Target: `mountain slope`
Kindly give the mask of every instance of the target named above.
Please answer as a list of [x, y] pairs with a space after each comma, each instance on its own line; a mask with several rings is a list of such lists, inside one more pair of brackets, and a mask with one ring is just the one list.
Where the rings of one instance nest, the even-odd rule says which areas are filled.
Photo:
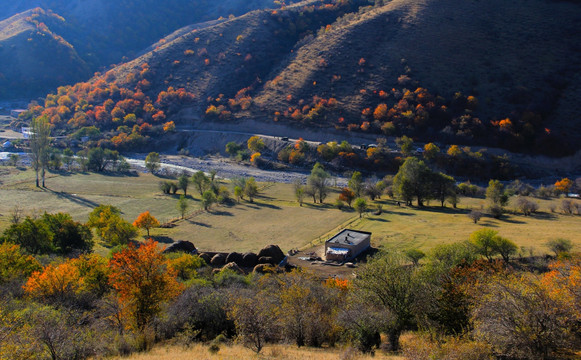
[[[10, 82], [0, 83], [0, 97], [23, 95], [39, 95], [58, 85], [62, 85], [88, 78], [88, 74], [128, 58], [132, 58], [145, 48], [162, 37], [184, 26], [197, 22], [214, 20], [221, 16], [240, 15], [254, 9], [274, 6], [272, 0], [227, 0], [218, 2], [209, 0], [170, 0], [161, 2], [154, 0], [121, 0], [117, 1], [99, 0], [26, 0], [15, 2], [7, 0], [0, 0], [0, 18], [7, 28], [21, 27], [21, 18], [28, 15], [17, 15], [17, 12], [23, 12], [39, 6], [47, 12], [51, 11], [62, 16], [64, 21], [54, 22], [48, 27], [52, 33], [58, 34], [66, 43], [71, 45], [82, 61], [88, 65], [92, 72], [85, 72], [84, 76], [79, 79], [77, 66], [72, 66], [70, 75], [66, 70], [67, 66], [50, 67], [50, 61], [39, 68], [34, 67], [32, 62], [22, 61], [23, 52], [16, 53], [19, 57], [10, 57], [11, 51], [5, 51], [3, 58], [7, 63], [0, 63], [0, 72], [6, 75], [13, 71], [12, 65], [21, 63], [17, 73], [10, 75]], [[29, 54], [43, 58], [51, 58], [56, 49], [52, 47], [38, 47], [37, 52]], [[27, 83], [27, 92], [21, 94], [13, 88], [7, 89], [16, 83]], [[50, 81], [52, 74], [59, 74], [60, 82]], [[24, 43], [14, 39], [9, 46], [19, 43], [24, 47]], [[31, 78], [38, 79], [31, 82]]]
[[31, 96], [38, 94], [38, 87], [55, 87], [64, 83], [73, 83], [81, 80], [90, 74], [88, 67], [70, 44], [50, 30], [45, 23], [60, 21], [57, 15], [47, 14], [39, 10], [29, 10], [0, 22], [0, 97]]
[[[195, 118], [226, 120], [251, 117], [268, 121], [283, 121], [306, 127], [327, 127], [387, 135], [406, 135], [427, 141], [504, 147], [516, 151], [562, 155], [581, 149], [581, 134], [576, 96], [581, 69], [581, 48], [577, 30], [581, 22], [579, 3], [547, 0], [481, 1], [447, 0], [395, 0], [368, 6], [366, 1], [327, 0], [302, 2], [283, 9], [254, 11], [243, 16], [192, 25], [181, 29], [155, 44], [145, 54], [94, 79], [88, 87], [100, 87], [99, 94], [117, 94], [116, 87], [129, 89], [124, 96], [90, 98], [89, 105], [111, 113], [125, 95], [158, 106], [171, 120], [184, 124]], [[103, 120], [112, 129], [108, 119], [121, 119], [112, 113], [98, 117], [88, 111], [88, 122], [97, 124]], [[71, 90], [71, 97], [81, 99], [84, 85]], [[150, 121], [137, 111], [137, 123]]]

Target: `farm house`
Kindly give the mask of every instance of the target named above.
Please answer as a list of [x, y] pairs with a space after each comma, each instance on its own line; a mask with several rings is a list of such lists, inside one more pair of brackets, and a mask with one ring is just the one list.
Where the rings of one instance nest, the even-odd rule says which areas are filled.
[[354, 258], [370, 247], [371, 232], [367, 232], [348, 229], [344, 229], [330, 239], [325, 242], [325, 254], [326, 260], [345, 261], [350, 260]]

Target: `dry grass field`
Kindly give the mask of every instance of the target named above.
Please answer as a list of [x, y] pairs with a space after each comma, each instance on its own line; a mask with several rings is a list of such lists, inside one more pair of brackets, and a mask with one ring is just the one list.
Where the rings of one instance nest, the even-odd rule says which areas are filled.
[[364, 355], [352, 349], [328, 348], [320, 349], [303, 347], [299, 348], [289, 345], [269, 345], [264, 348], [260, 354], [256, 354], [252, 351], [239, 345], [226, 346], [222, 345], [218, 353], [212, 354], [208, 351], [208, 346], [201, 344], [194, 344], [187, 348], [179, 346], [167, 346], [157, 347], [146, 353], [135, 354], [129, 357], [123, 357], [117, 359], [138, 360], [188, 360], [192, 359], [201, 360], [228, 360], [255, 359], [266, 360], [270, 359], [293, 360], [335, 360], [339, 359], [360, 360], [370, 359], [387, 360], [403, 360], [403, 357], [387, 355], [381, 352], [377, 352], [374, 356], [368, 355]]
[[[417, 248], [428, 250], [438, 244], [466, 240], [472, 232], [485, 227], [498, 231], [501, 236], [511, 239], [520, 246], [531, 248], [538, 254], [549, 252], [544, 243], [551, 238], [563, 237], [573, 241], [578, 251], [581, 244], [581, 217], [577, 215], [565, 215], [560, 212], [561, 199], [546, 200], [533, 198], [539, 205], [539, 213], [527, 217], [509, 213], [499, 220], [484, 216], [476, 225], [465, 215], [472, 209], [486, 208], [486, 199], [462, 198], [458, 209], [441, 208], [434, 202], [422, 209], [399, 206], [391, 200], [383, 199], [377, 202], [383, 204], [383, 214], [374, 216], [370, 211], [360, 219], [354, 211], [341, 211], [329, 205], [336, 200], [337, 192], [330, 194], [325, 205], [314, 205], [307, 199], [303, 207], [299, 207], [294, 198], [292, 184], [260, 184], [262, 194], [251, 203], [245, 201], [228, 206], [214, 206], [210, 212], [199, 212], [199, 196], [190, 188], [190, 212], [196, 214], [175, 222], [176, 227], [152, 230], [151, 235], [163, 245], [175, 240], [190, 240], [201, 250], [216, 251], [256, 251], [268, 244], [277, 244], [285, 251], [294, 248], [306, 249], [327, 239], [344, 226], [372, 232], [372, 245], [387, 248]], [[163, 179], [149, 174], [140, 174], [133, 176], [114, 176], [99, 174], [50, 174], [47, 180], [48, 189], [38, 190], [34, 184], [34, 174], [31, 170], [24, 171], [11, 167], [0, 167], [0, 232], [9, 225], [9, 215], [16, 204], [28, 214], [38, 214], [44, 212], [68, 212], [78, 221], [85, 222], [90, 211], [99, 204], [111, 204], [120, 208], [125, 218], [131, 222], [142, 212], [148, 210], [162, 222], [177, 218], [179, 214], [176, 208], [177, 196], [162, 195], [158, 188], [158, 182]], [[106, 253], [107, 249], [98, 245], [96, 251]], [[512, 202], [507, 208], [514, 209]], [[556, 212], [549, 210], [554, 205]]]

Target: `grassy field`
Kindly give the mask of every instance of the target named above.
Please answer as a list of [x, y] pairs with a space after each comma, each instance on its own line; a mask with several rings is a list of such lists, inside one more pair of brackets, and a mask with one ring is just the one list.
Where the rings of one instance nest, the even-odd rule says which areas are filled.
[[334, 348], [320, 349], [304, 347], [300, 348], [289, 345], [269, 345], [264, 348], [261, 353], [257, 355], [252, 351], [239, 345], [233, 345], [229, 346], [221, 345], [219, 353], [211, 354], [208, 350], [208, 346], [196, 343], [187, 348], [178, 346], [171, 346], [157, 347], [147, 353], [135, 354], [131, 356], [118, 358], [119, 359], [136, 360], [185, 360], [193, 359], [202, 360], [219, 360], [259, 359], [263, 360], [272, 359], [297, 360], [334, 360], [338, 359], [361, 360], [370, 359], [403, 360], [403, 357], [386, 355], [381, 352], [376, 352], [375, 356], [368, 355], [364, 355], [352, 349], [344, 349]]
[[[485, 216], [476, 225], [467, 217], [467, 213], [472, 209], [486, 208], [486, 199], [462, 198], [458, 209], [446, 208], [441, 208], [434, 203], [430, 206], [423, 209], [399, 207], [390, 201], [384, 201], [384, 211], [380, 216], [370, 215], [353, 223], [352, 228], [373, 232], [372, 242], [387, 248], [420, 248], [426, 251], [440, 243], [449, 243], [468, 239], [471, 233], [482, 228], [488, 228], [498, 231], [500, 235], [512, 240], [520, 246], [532, 247], [540, 253], [549, 252], [545, 245], [547, 240], [560, 237], [572, 240], [579, 251], [581, 243], [581, 217], [550, 212], [550, 204], [555, 205], [558, 212], [560, 199], [546, 200], [531, 198], [539, 204], [539, 212], [531, 216], [526, 216], [515, 214], [506, 214], [500, 220]], [[508, 210], [514, 209], [513, 198], [507, 207]]]
[[[256, 251], [268, 244], [278, 244], [284, 251], [294, 248], [308, 248], [327, 239], [343, 226], [372, 232], [372, 244], [388, 248], [418, 248], [428, 250], [437, 244], [466, 240], [472, 232], [485, 227], [499, 231], [500, 235], [516, 242], [520, 246], [533, 247], [538, 254], [548, 252], [545, 244], [550, 238], [562, 237], [572, 240], [579, 250], [581, 243], [581, 217], [550, 212], [551, 205], [559, 209], [560, 199], [545, 200], [533, 198], [539, 205], [539, 212], [531, 217], [509, 214], [498, 220], [486, 216], [476, 225], [465, 215], [472, 209], [486, 208], [485, 199], [462, 198], [458, 209], [441, 208], [435, 203], [422, 209], [397, 206], [393, 201], [384, 199], [377, 202], [383, 204], [383, 213], [378, 216], [368, 213], [361, 219], [352, 211], [335, 210], [330, 204], [312, 205], [309, 200], [300, 208], [294, 199], [292, 184], [261, 184], [261, 195], [252, 203], [244, 202], [228, 206], [216, 206], [209, 212], [201, 212], [184, 220], [179, 220], [173, 228], [151, 230], [151, 235], [162, 244], [177, 240], [190, 240], [201, 250], [216, 251]], [[0, 231], [9, 225], [8, 216], [17, 203], [28, 214], [47, 212], [68, 212], [78, 221], [86, 221], [88, 213], [99, 204], [111, 204], [120, 208], [127, 220], [132, 221], [143, 211], [148, 210], [162, 222], [179, 216], [176, 208], [177, 196], [162, 195], [157, 185], [161, 179], [150, 174], [140, 174], [133, 176], [111, 176], [100, 174], [50, 174], [47, 180], [48, 189], [36, 189], [34, 182], [34, 173], [11, 167], [0, 167]], [[199, 195], [189, 196], [191, 213], [199, 210]], [[333, 203], [337, 196], [336, 191], [328, 196], [327, 203]], [[97, 251], [103, 253], [108, 250], [98, 245]], [[508, 209], [515, 208], [510, 203]]]
[[[216, 206], [210, 211], [178, 221], [176, 227], [169, 229], [153, 229], [150, 234], [162, 244], [175, 240], [191, 240], [200, 250], [237, 251], [257, 251], [269, 244], [278, 244], [285, 251], [309, 243], [353, 217], [353, 212], [328, 211], [328, 206], [316, 206], [306, 205], [301, 208], [293, 199], [291, 185], [261, 184], [261, 195], [253, 203], [243, 202], [230, 206]], [[12, 167], [1, 167], [0, 175], [0, 232], [10, 224], [8, 218], [15, 205], [20, 206], [26, 214], [38, 214], [44, 212], [68, 212], [78, 221], [85, 222], [93, 208], [101, 204], [110, 204], [120, 208], [124, 218], [131, 222], [142, 212], [148, 210], [162, 222], [178, 217], [179, 213], [176, 207], [178, 196], [162, 195], [158, 188], [158, 183], [161, 179], [150, 174], [140, 174], [136, 176], [110, 176], [99, 174], [52, 174], [46, 179], [47, 189], [35, 188], [34, 172], [18, 170]], [[191, 213], [199, 209], [199, 195], [189, 196]], [[102, 247], [98, 246], [97, 252], [107, 252]]]

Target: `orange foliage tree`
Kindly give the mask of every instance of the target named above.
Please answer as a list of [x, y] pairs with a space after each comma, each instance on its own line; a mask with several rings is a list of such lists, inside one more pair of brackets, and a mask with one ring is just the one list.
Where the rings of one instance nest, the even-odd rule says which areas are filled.
[[135, 221], [134, 220], [133, 226], [144, 229], [146, 229], [147, 233], [148, 238], [149, 237], [151, 228], [158, 227], [160, 224], [158, 220], [153, 216], [151, 215], [149, 211], [144, 211], [146, 212], [141, 213]]
[[49, 265], [42, 271], [37, 271], [32, 274], [23, 288], [27, 294], [34, 298], [45, 299], [53, 299], [59, 301], [64, 299], [70, 295], [79, 291], [83, 283], [80, 274], [79, 269], [73, 265], [70, 261], [57, 265]]
[[572, 180], [571, 180], [567, 178], [563, 178], [555, 183], [554, 185], [556, 190], [562, 193], [567, 194], [571, 188], [573, 184]]
[[131, 244], [124, 250], [114, 255], [109, 265], [111, 273], [109, 277], [111, 286], [117, 291], [119, 299], [123, 306], [123, 315], [128, 318], [135, 329], [141, 332], [145, 330], [152, 320], [161, 310], [162, 303], [176, 297], [184, 287], [178, 282], [176, 272], [167, 267], [166, 260], [158, 247], [158, 243], [150, 239], [139, 247]]

